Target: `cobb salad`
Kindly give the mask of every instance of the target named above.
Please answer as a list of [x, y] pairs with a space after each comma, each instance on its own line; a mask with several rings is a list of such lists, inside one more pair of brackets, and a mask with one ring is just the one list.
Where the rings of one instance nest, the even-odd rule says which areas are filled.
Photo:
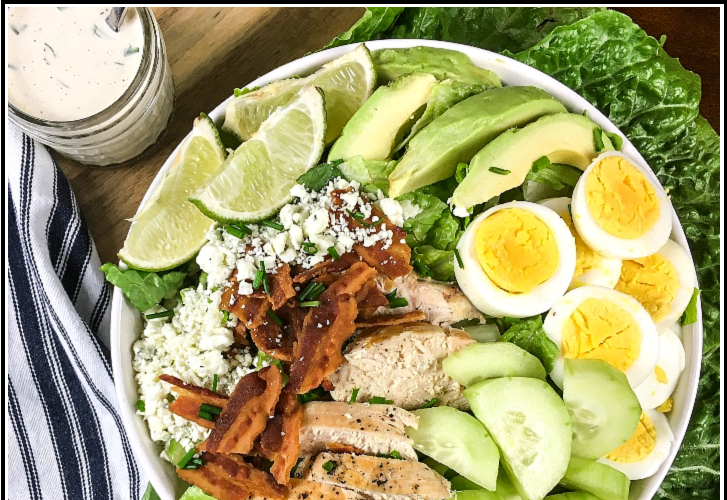
[[428, 47], [368, 51], [363, 44], [311, 75], [236, 91], [220, 127], [202, 114], [155, 194], [138, 212], [120, 255], [126, 266], [104, 265], [107, 276], [145, 316], [144, 331], [134, 346], [134, 368], [139, 388], [138, 414], [145, 419], [162, 455], [190, 485], [184, 499], [293, 498], [438, 499], [627, 499], [631, 481], [651, 477], [665, 459], [674, 439], [666, 416], [674, 404], [670, 398], [685, 364], [679, 326], [695, 321], [698, 293], [691, 257], [671, 239], [671, 205], [666, 191], [647, 169], [619, 151], [623, 138], [602, 130], [586, 116], [571, 113], [548, 93], [534, 87], [503, 86], [495, 73], [477, 67], [462, 53]]

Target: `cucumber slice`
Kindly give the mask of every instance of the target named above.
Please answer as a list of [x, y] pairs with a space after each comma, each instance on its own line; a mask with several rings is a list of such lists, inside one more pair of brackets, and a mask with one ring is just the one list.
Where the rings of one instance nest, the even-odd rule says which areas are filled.
[[460, 475], [457, 475], [450, 479], [451, 489], [455, 491], [478, 490], [482, 489], [482, 487], [475, 483]]
[[494, 342], [498, 341], [501, 336], [500, 332], [496, 324], [492, 323], [490, 323], [483, 325], [466, 326], [462, 328], [472, 339], [479, 343]]
[[524, 377], [544, 380], [546, 375], [545, 369], [537, 358], [514, 344], [507, 342], [493, 342], [472, 344], [448, 356], [442, 363], [443, 371], [460, 384], [467, 387], [488, 379], [504, 377]]
[[450, 480], [456, 476], [457, 476], [457, 473], [445, 465], [438, 462], [430, 457], [426, 457], [421, 461], [426, 465], [446, 479]]
[[479, 489], [477, 490], [471, 490], [459, 491], [455, 493], [454, 500], [501, 500], [499, 496], [494, 492], [489, 491], [484, 489]]
[[598, 498], [590, 493], [583, 491], [576, 491], [572, 492], [568, 492], [560, 494], [548, 496], [544, 500], [599, 500]]
[[501, 465], [498, 475], [496, 490], [495, 491], [501, 500], [522, 500], [522, 498], [515, 487], [510, 480], [504, 468]]
[[520, 495], [526, 500], [542, 500], [562, 478], [567, 468], [571, 453], [572, 427], [566, 406], [551, 387], [544, 381], [532, 378], [507, 377], [483, 381], [465, 390], [464, 394], [477, 418], [485, 425], [500, 450], [504, 467]]
[[566, 488], [585, 491], [602, 500], [628, 500], [630, 483], [626, 475], [607, 465], [597, 462], [576, 457], [572, 457], [565, 474], [560, 483]]
[[167, 449], [167, 453], [172, 463], [176, 465], [182, 458], [186, 455], [187, 451], [181, 444], [174, 439], [171, 439]]
[[419, 417], [418, 430], [407, 426], [406, 433], [413, 441], [414, 448], [437, 461], [449, 467], [468, 479], [488, 490], [495, 491], [499, 459], [499, 452], [484, 426], [470, 415], [450, 407], [441, 407], [417, 410], [412, 412]]
[[573, 427], [572, 455], [594, 460], [607, 454], [628, 441], [636, 429], [642, 412], [639, 402], [624, 373], [604, 361], [595, 359], [566, 359], [564, 367], [563, 398], [570, 414]]

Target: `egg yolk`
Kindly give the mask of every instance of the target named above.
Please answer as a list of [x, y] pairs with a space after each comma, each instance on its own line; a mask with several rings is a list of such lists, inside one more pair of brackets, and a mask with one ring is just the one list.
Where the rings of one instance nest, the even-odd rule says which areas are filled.
[[588, 247], [577, 232], [570, 216], [566, 213], [559, 213], [569, 228], [575, 240], [576, 250], [576, 264], [573, 279], [577, 278], [585, 274], [597, 266], [601, 256]]
[[656, 408], [656, 411], [658, 411], [662, 413], [667, 413], [671, 411], [673, 407], [673, 398], [669, 397], [666, 401]]
[[662, 384], [667, 384], [668, 382], [668, 378], [665, 372], [659, 365], [655, 366], [655, 377], [658, 382]]
[[609, 156], [602, 159], [593, 169], [586, 180], [585, 189], [587, 204], [590, 213], [600, 227], [611, 235], [625, 239], [634, 239], [644, 235], [655, 223], [659, 217], [660, 209], [654, 188], [642, 173], [626, 159], [618, 156]]
[[653, 423], [646, 413], [642, 413], [636, 429], [634, 433], [628, 441], [608, 454], [607, 453], [606, 458], [612, 461], [622, 463], [633, 463], [642, 460], [651, 454], [656, 445], [656, 430]]
[[599, 359], [607, 362], [621, 371], [626, 371], [633, 365], [639, 354], [641, 341], [641, 332], [634, 318], [617, 304], [609, 300], [589, 298], [583, 301], [572, 313], [565, 323], [563, 328], [561, 344], [563, 354], [566, 358], [587, 359]]
[[636, 299], [650, 314], [655, 322], [661, 321], [671, 311], [671, 304], [676, 296], [679, 289], [679, 283], [677, 271], [672, 263], [658, 254], [623, 262], [620, 277], [615, 289]]
[[556, 240], [550, 229], [545, 223], [530, 212], [517, 208], [499, 210], [486, 218], [481, 224], [477, 231], [475, 248], [478, 260], [483, 270], [493, 283], [502, 289], [512, 293], [524, 293], [530, 291], [550, 278], [554, 273], [558, 265], [559, 257]]

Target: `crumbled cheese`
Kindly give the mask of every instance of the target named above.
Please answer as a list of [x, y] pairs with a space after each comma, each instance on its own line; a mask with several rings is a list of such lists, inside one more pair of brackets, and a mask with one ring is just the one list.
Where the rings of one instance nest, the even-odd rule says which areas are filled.
[[417, 205], [413, 204], [410, 200], [404, 200], [400, 202], [402, 213], [403, 220], [407, 220], [414, 217], [423, 212], [423, 209]]
[[[145, 411], [140, 413], [148, 423], [152, 440], [166, 443], [173, 438], [187, 449], [197, 445], [207, 437], [210, 431], [168, 411], [169, 401], [165, 398], [171, 392], [171, 386], [158, 378], [163, 374], [173, 375], [186, 382], [211, 389], [214, 375], [218, 376], [217, 391], [228, 396], [242, 377], [254, 370], [252, 358], [248, 350], [230, 350], [234, 340], [232, 329], [239, 321], [231, 315], [229, 321], [223, 324], [223, 317], [220, 310], [221, 290], [211, 291], [201, 285], [197, 288], [186, 289], [182, 295], [183, 301], [175, 309], [174, 317], [148, 320], [140, 338], [133, 346], [134, 356], [133, 366], [136, 373], [140, 399], [145, 402]], [[146, 312], [153, 313], [164, 309], [157, 306]], [[162, 457], [169, 458], [162, 452]]]
[[452, 212], [456, 217], [464, 218], [470, 215], [467, 209], [458, 205], [456, 205]]
[[[263, 261], [267, 273], [275, 273], [283, 262], [309, 269], [321, 262], [329, 255], [328, 248], [333, 247], [339, 255], [349, 252], [357, 242], [370, 247], [382, 241], [384, 250], [392, 245], [393, 231], [382, 224], [371, 227], [360, 227], [349, 229], [344, 215], [349, 211], [363, 214], [364, 218], [378, 222], [378, 217], [371, 219], [373, 198], [392, 223], [401, 226], [404, 220], [421, 212], [420, 208], [408, 202], [403, 207], [398, 201], [385, 197], [381, 191], [373, 196], [359, 192], [359, 182], [338, 178], [333, 180], [320, 192], [309, 192], [301, 185], [294, 185], [290, 191], [293, 201], [281, 208], [278, 219], [285, 230], [280, 231], [263, 225], [248, 224], [251, 233], [239, 238], [218, 227], [211, 230], [207, 236], [208, 241], [200, 251], [197, 261], [201, 269], [208, 273], [207, 284], [208, 289], [224, 286], [233, 269], [237, 269], [237, 278], [242, 281], [252, 281]], [[335, 206], [332, 194], [334, 190], [344, 190], [353, 189], [340, 195], [342, 206]], [[252, 287], [240, 285], [239, 294], [246, 295], [252, 294]], [[315, 244], [315, 248], [310, 245], [302, 245], [306, 242]]]

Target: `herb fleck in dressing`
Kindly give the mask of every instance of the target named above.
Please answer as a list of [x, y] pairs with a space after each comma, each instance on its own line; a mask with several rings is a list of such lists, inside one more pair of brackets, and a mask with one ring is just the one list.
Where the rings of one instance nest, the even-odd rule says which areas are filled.
[[120, 98], [131, 84], [140, 67], [144, 43], [143, 29], [135, 9], [130, 9], [118, 33], [114, 33], [104, 21], [111, 8], [87, 7], [68, 8], [48, 7], [15, 7], [9, 11], [8, 56], [7, 68], [9, 101], [25, 114], [50, 121], [72, 121], [92, 116], [107, 108]]

